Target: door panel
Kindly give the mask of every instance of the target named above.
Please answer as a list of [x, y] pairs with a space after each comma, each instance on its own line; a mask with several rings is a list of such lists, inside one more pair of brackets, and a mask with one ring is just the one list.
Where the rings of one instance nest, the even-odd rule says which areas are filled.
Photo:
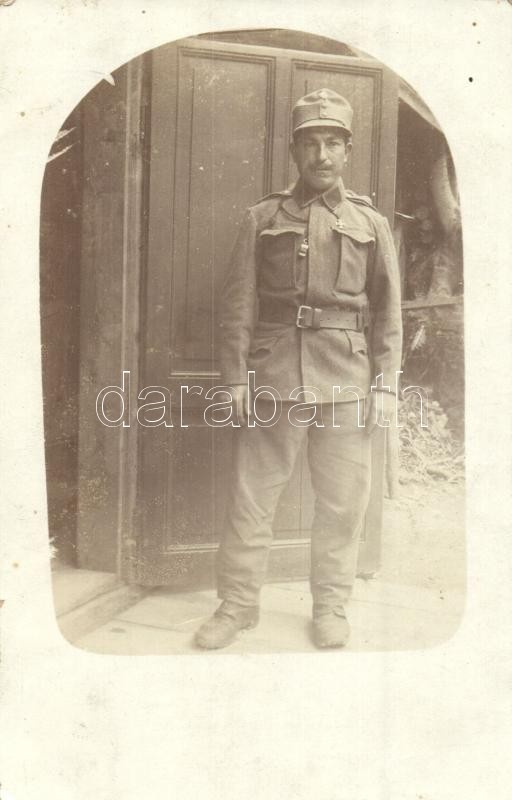
[[[288, 147], [290, 109], [298, 97], [311, 89], [326, 85], [348, 95], [354, 104], [357, 144], [347, 185], [363, 193], [379, 193], [379, 164], [385, 141], [391, 163], [394, 159], [394, 137], [383, 137], [379, 99], [386, 75], [371, 62], [327, 56], [309, 56], [293, 51], [190, 40], [160, 48], [153, 53], [152, 77], [148, 257], [141, 330], [141, 386], [164, 385], [171, 390], [173, 427], [141, 427], [139, 431], [138, 524], [141, 534], [136, 545], [137, 582], [149, 584], [206, 585], [212, 582], [213, 559], [224, 516], [232, 456], [232, 428], [210, 428], [203, 420], [204, 391], [220, 382], [215, 355], [218, 298], [237, 227], [245, 209], [273, 188], [283, 188], [283, 177], [291, 177]], [[269, 578], [303, 578], [308, 572], [308, 538], [312, 512], [312, 496], [306, 461], [302, 455], [280, 502], [274, 523], [275, 536]], [[182, 407], [180, 390], [183, 385], [196, 388], [193, 393], [184, 394]], [[182, 418], [189, 427], [179, 427]]]
[[[271, 105], [268, 87], [271, 77], [272, 61], [252, 61], [235, 55], [180, 49], [178, 68], [180, 78], [178, 88], [174, 232], [171, 312], [171, 374], [209, 372], [216, 376], [213, 351], [216, 301], [224, 277], [235, 230], [244, 209], [258, 197], [264, 194], [268, 185], [268, 132], [271, 127], [270, 113]], [[240, 102], [240, 87], [245, 86], [242, 108]]]
[[[169, 468], [172, 473], [169, 496], [168, 511], [168, 530], [164, 550], [204, 544], [211, 545], [216, 542], [217, 532], [222, 522], [227, 496], [227, 484], [225, 477], [231, 467], [231, 454], [230, 441], [224, 429], [205, 426], [202, 417], [202, 411], [195, 411], [189, 416], [190, 428], [177, 428], [173, 433], [173, 445]], [[195, 425], [192, 421], [192, 415], [196, 417]]]

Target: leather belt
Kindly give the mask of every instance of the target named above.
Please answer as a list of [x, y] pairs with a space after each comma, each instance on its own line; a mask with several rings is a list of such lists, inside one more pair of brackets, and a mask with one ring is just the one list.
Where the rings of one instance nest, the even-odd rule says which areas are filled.
[[259, 319], [266, 322], [277, 322], [287, 324], [293, 324], [300, 328], [318, 329], [322, 328], [343, 329], [362, 331], [369, 325], [368, 313], [366, 309], [360, 312], [344, 309], [329, 308], [325, 309], [304, 305], [297, 307], [265, 304], [260, 308]]

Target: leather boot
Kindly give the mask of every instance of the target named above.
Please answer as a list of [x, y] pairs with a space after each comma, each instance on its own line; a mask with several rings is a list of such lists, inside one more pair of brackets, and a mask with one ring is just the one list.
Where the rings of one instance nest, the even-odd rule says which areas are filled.
[[345, 646], [349, 639], [350, 635], [350, 627], [343, 606], [324, 613], [313, 618], [313, 639], [316, 646], [320, 648], [337, 648]]
[[212, 617], [203, 624], [196, 633], [195, 641], [198, 646], [205, 649], [219, 649], [227, 646], [233, 642], [240, 630], [255, 628], [259, 620], [259, 610], [258, 606], [246, 607], [227, 600], [221, 604]]

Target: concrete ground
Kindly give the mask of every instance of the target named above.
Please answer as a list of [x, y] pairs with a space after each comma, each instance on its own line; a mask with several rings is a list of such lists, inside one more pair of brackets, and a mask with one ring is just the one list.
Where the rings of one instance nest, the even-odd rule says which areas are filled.
[[[458, 627], [462, 608], [462, 598], [453, 594], [442, 599], [428, 590], [417, 590], [376, 580], [358, 580], [348, 611], [353, 633], [347, 650], [365, 651], [414, 649], [434, 646], [450, 637]], [[193, 643], [194, 631], [219, 605], [214, 592], [175, 593], [160, 589], [155, 591], [92, 632], [78, 639], [75, 646], [97, 653], [135, 655], [149, 654], [158, 655], [203, 653]], [[244, 653], [317, 652], [310, 638], [310, 601], [307, 583], [268, 584], [263, 592], [261, 621], [256, 629], [242, 633], [236, 642], [221, 652]]]
[[[353, 597], [347, 609], [353, 633], [347, 651], [403, 650], [433, 647], [447, 640], [456, 630], [463, 614], [465, 593], [464, 492], [462, 485], [443, 485], [403, 487], [399, 500], [385, 503], [382, 570], [375, 579], [357, 580]], [[75, 646], [101, 654], [152, 655], [200, 654], [204, 652], [193, 646], [194, 631], [218, 606], [214, 591], [174, 592], [166, 588], [159, 588], [140, 598], [134, 596], [132, 604], [116, 612], [114, 605], [108, 621], [98, 625], [91, 631], [72, 639]], [[241, 633], [237, 641], [227, 649], [213, 653], [250, 653], [317, 652], [310, 637], [310, 597], [307, 582], [267, 584], [263, 589], [261, 622], [256, 629]]]

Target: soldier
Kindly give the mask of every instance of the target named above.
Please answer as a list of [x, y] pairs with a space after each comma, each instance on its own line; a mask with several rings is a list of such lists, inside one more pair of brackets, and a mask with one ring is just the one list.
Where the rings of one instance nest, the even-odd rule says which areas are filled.
[[[218, 597], [224, 602], [196, 634], [196, 643], [207, 650], [229, 645], [241, 629], [255, 627], [259, 617], [258, 604], [272, 538], [272, 520], [282, 490], [288, 480], [305, 437], [316, 502], [312, 526], [310, 583], [313, 603], [313, 637], [317, 647], [343, 647], [350, 633], [345, 608], [355, 578], [359, 535], [369, 497], [371, 432], [377, 423], [394, 417], [394, 389], [401, 356], [400, 278], [389, 225], [368, 200], [345, 189], [341, 176], [351, 151], [352, 108], [346, 99], [330, 89], [320, 89], [300, 99], [292, 111], [293, 141], [289, 147], [300, 176], [293, 188], [267, 196], [246, 211], [234, 248], [222, 303], [221, 367], [224, 381], [230, 388], [241, 426], [236, 431], [234, 476], [230, 501], [217, 561]], [[255, 402], [248, 389], [248, 372], [254, 372], [255, 387], [262, 387]], [[364, 420], [358, 416], [359, 400], [367, 399]]]

